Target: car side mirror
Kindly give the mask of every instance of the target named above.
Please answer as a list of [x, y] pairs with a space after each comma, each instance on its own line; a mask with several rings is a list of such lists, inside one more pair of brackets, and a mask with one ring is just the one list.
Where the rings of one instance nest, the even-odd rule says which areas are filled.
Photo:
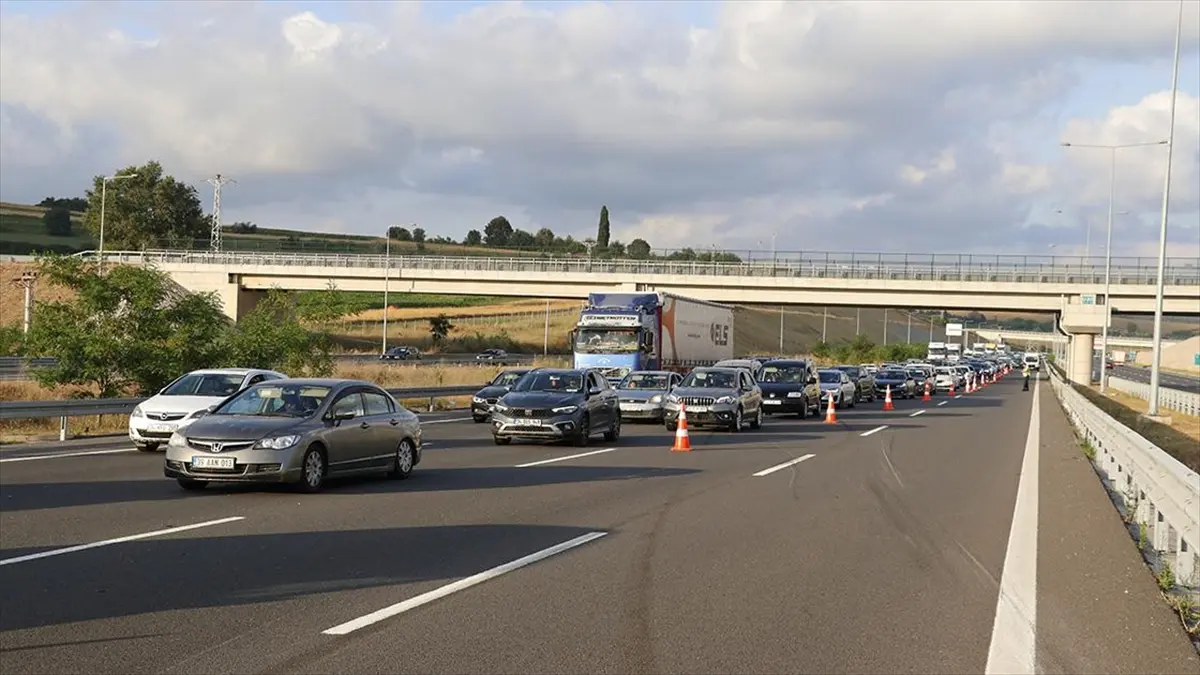
[[588, 396], [594, 396], [598, 395], [602, 393], [602, 389], [598, 387], [592, 387], [588, 392]]
[[354, 411], [339, 411], [331, 414], [331, 419], [336, 422], [346, 421], [347, 420], [354, 419], [355, 415]]

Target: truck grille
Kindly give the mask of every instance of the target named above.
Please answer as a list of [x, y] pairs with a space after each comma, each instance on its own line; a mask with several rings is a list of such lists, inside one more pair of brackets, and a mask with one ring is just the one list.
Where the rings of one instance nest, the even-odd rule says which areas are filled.
[[681, 397], [681, 403], [688, 406], [709, 406], [714, 404], [716, 399], [712, 397]]

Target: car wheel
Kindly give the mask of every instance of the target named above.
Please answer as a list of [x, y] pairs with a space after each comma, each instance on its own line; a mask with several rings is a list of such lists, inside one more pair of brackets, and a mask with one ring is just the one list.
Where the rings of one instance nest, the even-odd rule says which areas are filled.
[[575, 436], [573, 442], [576, 447], [584, 447], [589, 444], [591, 431], [589, 417], [586, 415], [581, 418], [579, 428]]
[[760, 406], [756, 413], [755, 417], [751, 420], [750, 427], [753, 431], [761, 428], [763, 423], [764, 415], [763, 410]]
[[494, 445], [510, 445], [512, 440], [512, 439], [508, 437], [504, 437], [496, 435], [493, 435]]
[[735, 411], [733, 420], [730, 426], [730, 432], [741, 432], [744, 419], [743, 409], [739, 406]]
[[485, 416], [473, 416], [472, 418], [475, 423], [483, 423], [487, 421], [489, 419]]
[[301, 468], [301, 481], [300, 485], [303, 490], [310, 493], [320, 491], [324, 484], [326, 472], [326, 462], [324, 454], [317, 448], [310, 448], [304, 455]]
[[203, 490], [207, 485], [207, 481], [182, 478], [176, 479], [181, 488], [188, 491], [196, 491]]
[[802, 399], [801, 406], [801, 410], [798, 414], [798, 419], [807, 419], [810, 409], [810, 405], [809, 401], [806, 397]]
[[159, 444], [155, 443], [147, 443], [145, 444], [139, 444], [136, 446], [139, 451], [144, 452], [155, 452], [159, 449]]
[[410, 476], [415, 465], [416, 461], [416, 457], [415, 446], [410, 439], [404, 438], [398, 444], [391, 471], [389, 472], [389, 476], [396, 479], [404, 479]]
[[622, 420], [618, 415], [612, 423], [610, 430], [605, 433], [604, 437], [607, 442], [615, 442], [619, 440], [621, 433]]
[[677, 422], [665, 421], [664, 425], [665, 429], [669, 432], [676, 432], [678, 427]]

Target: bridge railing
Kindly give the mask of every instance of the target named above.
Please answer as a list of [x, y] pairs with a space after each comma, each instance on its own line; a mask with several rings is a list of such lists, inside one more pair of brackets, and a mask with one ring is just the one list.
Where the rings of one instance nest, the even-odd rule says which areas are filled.
[[[384, 270], [420, 269], [465, 272], [514, 272], [640, 274], [747, 277], [853, 278], [858, 279], [1047, 283], [1104, 283], [1104, 265], [1075, 264], [1048, 257], [1012, 256], [853, 254], [807, 252], [784, 258], [735, 262], [712, 262], [662, 259], [606, 259], [575, 256], [511, 257], [471, 256], [386, 256], [367, 254], [322, 254], [235, 252], [169, 251], [152, 250], [137, 252], [105, 252], [105, 261], [139, 264], [205, 264], [229, 266], [332, 267]], [[1154, 285], [1157, 268], [1145, 258], [1113, 259], [1112, 283], [1118, 285]], [[1200, 285], [1200, 259], [1174, 258], [1169, 261], [1164, 275], [1167, 285]]]
[[[1193, 416], [1200, 416], [1200, 394], [1167, 387], [1159, 386], [1159, 402], [1161, 406], [1181, 413]], [[1150, 387], [1149, 383], [1138, 382], [1122, 378], [1109, 376], [1107, 380], [1109, 386], [1113, 388], [1148, 401], [1150, 397]]]
[[1200, 475], [1106, 413], [1072, 388], [1055, 368], [1051, 367], [1051, 386], [1077, 431], [1095, 452], [1093, 464], [1128, 521], [1136, 525], [1147, 542], [1172, 569], [1178, 582], [1193, 586], [1200, 582], [1200, 558], [1196, 555], [1200, 548]]

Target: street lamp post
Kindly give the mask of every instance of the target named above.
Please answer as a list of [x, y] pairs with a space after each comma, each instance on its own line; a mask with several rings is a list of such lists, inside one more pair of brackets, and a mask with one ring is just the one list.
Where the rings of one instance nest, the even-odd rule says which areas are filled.
[[387, 354], [388, 326], [389, 302], [390, 274], [390, 249], [391, 231], [386, 232], [385, 255], [384, 289], [383, 308], [382, 337], [382, 347], [381, 356]]
[[[1105, 149], [1109, 151], [1109, 187], [1105, 263], [1104, 298], [1106, 315], [1102, 330], [1102, 357], [1100, 367], [1100, 393], [1106, 393], [1108, 380], [1106, 365], [1109, 351], [1108, 338], [1109, 325], [1112, 317], [1112, 307], [1110, 293], [1113, 225], [1115, 197], [1117, 150], [1129, 148], [1165, 145], [1168, 140], [1153, 142], [1118, 144], [1090, 144], [1062, 143], [1062, 147]], [[1090, 243], [1090, 224], [1088, 227]]]
[[1178, 12], [1173, 63], [1172, 89], [1167, 147], [1167, 160], [1164, 183], [1157, 268], [1157, 282], [1153, 334], [1153, 348], [1148, 411], [1148, 415], [1156, 417], [1159, 413], [1159, 387], [1161, 363], [1162, 333], [1162, 323], [1164, 300], [1164, 283], [1171, 173], [1171, 167], [1173, 156], [1176, 109], [1177, 105], [1181, 33], [1183, 24], [1184, 1], [1180, 0]]
[[100, 212], [98, 255], [99, 265], [102, 269], [103, 263], [104, 247], [105, 227], [106, 196], [108, 183], [112, 181], [137, 177], [138, 173], [125, 174], [102, 177], [102, 200]]

